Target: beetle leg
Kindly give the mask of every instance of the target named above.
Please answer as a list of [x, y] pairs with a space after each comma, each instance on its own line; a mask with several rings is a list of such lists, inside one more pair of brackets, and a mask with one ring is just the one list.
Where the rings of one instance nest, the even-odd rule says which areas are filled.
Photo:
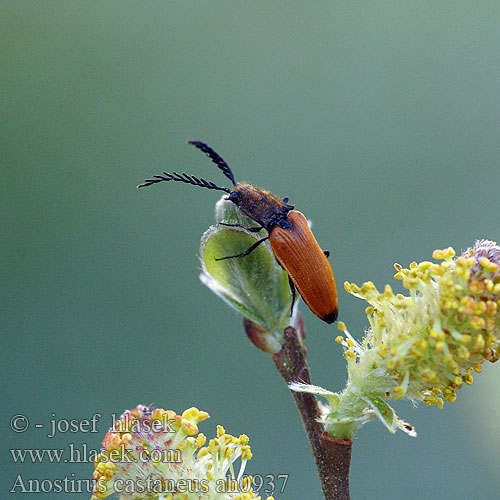
[[290, 315], [291, 317], [293, 313], [293, 309], [296, 297], [296, 289], [294, 284], [290, 277], [288, 277], [289, 281], [289, 284], [292, 295], [292, 301], [290, 313]]
[[328, 259], [330, 255], [330, 251], [328, 250], [323, 250], [323, 252], [327, 259]]
[[221, 222], [218, 224], [221, 225], [231, 227], [239, 227], [245, 229], [250, 232], [258, 232], [260, 231], [265, 228], [263, 226], [257, 227], [249, 227], [239, 224], [233, 224]]
[[217, 261], [233, 258], [242, 257], [246, 256], [249, 254], [262, 243], [267, 240], [270, 236], [266, 236], [266, 237], [259, 240], [246, 250], [246, 251], [239, 254], [214, 259]]

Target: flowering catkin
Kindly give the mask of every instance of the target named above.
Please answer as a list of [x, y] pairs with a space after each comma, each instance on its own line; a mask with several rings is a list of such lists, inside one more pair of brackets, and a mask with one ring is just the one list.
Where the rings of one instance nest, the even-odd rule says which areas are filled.
[[370, 328], [359, 351], [348, 345], [346, 351], [350, 371], [365, 371], [367, 363], [385, 376], [391, 387], [384, 387], [390, 398], [405, 397], [422, 400], [427, 404], [438, 404], [441, 408], [443, 400], [453, 402], [456, 398], [456, 391], [464, 384], [473, 384], [473, 371], [480, 372], [484, 360], [495, 361], [499, 358], [500, 324], [499, 308], [500, 304], [500, 248], [492, 241], [480, 240], [462, 255], [454, 260], [455, 253], [452, 248], [434, 251], [433, 257], [443, 261], [439, 264], [430, 262], [412, 263], [407, 270], [396, 264], [396, 278], [401, 280], [411, 295], [394, 294], [389, 284], [381, 294], [371, 282], [364, 283], [362, 287], [347, 283], [345, 287], [347, 291], [366, 300], [370, 305], [366, 311], [370, 324]]
[[309, 392], [326, 398], [329, 405], [324, 407], [322, 420], [328, 433], [335, 437], [352, 437], [364, 423], [377, 418], [393, 433], [398, 428], [416, 436], [413, 427], [400, 420], [386, 401], [393, 399], [406, 398], [442, 408], [444, 401], [454, 402], [461, 386], [473, 384], [473, 372], [480, 372], [485, 361], [496, 362], [500, 355], [500, 247], [492, 241], [481, 240], [456, 259], [454, 249], [435, 250], [432, 257], [441, 263], [428, 262], [412, 263], [406, 269], [396, 263], [396, 279], [400, 279], [408, 294], [395, 294], [388, 284], [381, 293], [371, 281], [360, 286], [345, 282], [346, 291], [367, 301], [366, 313], [370, 326], [360, 344], [353, 338], [342, 321], [337, 326], [345, 334], [337, 336], [336, 341], [343, 346], [348, 370], [348, 379], [345, 389], [339, 394], [318, 387], [296, 383], [290, 387], [296, 391]]
[[[246, 463], [252, 456], [246, 434], [235, 437], [226, 433], [223, 427], [217, 425], [217, 437], [209, 441], [207, 447], [205, 435], [198, 433], [197, 424], [209, 417], [207, 413], [194, 408], [187, 409], [180, 416], [171, 410], [155, 409], [141, 405], [131, 410], [126, 410], [104, 437], [101, 451], [94, 462], [95, 468], [93, 476], [95, 484], [91, 500], [99, 500], [118, 492], [120, 500], [261, 500], [253, 493], [251, 476], [243, 476]], [[238, 475], [234, 476], [234, 464], [240, 458], [241, 463]]]

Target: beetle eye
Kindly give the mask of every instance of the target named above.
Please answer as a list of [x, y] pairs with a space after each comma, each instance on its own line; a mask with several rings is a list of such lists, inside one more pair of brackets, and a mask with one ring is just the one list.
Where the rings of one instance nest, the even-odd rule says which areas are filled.
[[231, 201], [236, 204], [238, 204], [240, 200], [238, 192], [232, 191], [227, 198], [227, 200]]

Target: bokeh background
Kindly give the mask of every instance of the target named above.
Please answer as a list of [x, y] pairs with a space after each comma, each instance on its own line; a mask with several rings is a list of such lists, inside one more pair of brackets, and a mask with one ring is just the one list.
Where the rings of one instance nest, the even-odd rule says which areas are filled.
[[[251, 1], [1, 1], [0, 6], [1, 326], [2, 497], [7, 498], [18, 473], [25, 479], [90, 478], [91, 463], [13, 464], [8, 448], [68, 448], [70, 442], [98, 448], [112, 414], [145, 402], [180, 411], [195, 404], [212, 415], [200, 429], [210, 437], [219, 422], [232, 434], [248, 433], [255, 456], [247, 470], [254, 474], [289, 474], [286, 490], [274, 497], [291, 500], [321, 497], [312, 458], [294, 404], [268, 356], [252, 347], [242, 331], [241, 319], [199, 282], [198, 241], [211, 222], [218, 193], [176, 184], [136, 190], [134, 186], [152, 174], [175, 168], [222, 183], [225, 178], [200, 152], [184, 144], [193, 137], [208, 142], [230, 163], [238, 180], [248, 180], [290, 200], [312, 220], [319, 243], [330, 250], [338, 283], [372, 280], [380, 287], [393, 279], [393, 263], [429, 259], [433, 249], [452, 245], [460, 252], [479, 238], [499, 240], [500, 4], [496, 1]], [[500, 489], [499, 366], [491, 365], [442, 410], [398, 402], [399, 415], [417, 427], [419, 438], [389, 434], [378, 422], [360, 430], [354, 445], [351, 480], [353, 499], [498, 499]], [[302, 305], [308, 329], [309, 358], [314, 382], [338, 391], [345, 383], [345, 366], [339, 346], [333, 342], [338, 330], [321, 322]], [[102, 413], [98, 433], [48, 436], [50, 418], [83, 419]], [[340, 317], [359, 338], [366, 326], [363, 302], [340, 292]], [[9, 419], [17, 413], [29, 416], [31, 427], [19, 435], [9, 430]], [[52, 493], [38, 498], [88, 498], [88, 494]]]

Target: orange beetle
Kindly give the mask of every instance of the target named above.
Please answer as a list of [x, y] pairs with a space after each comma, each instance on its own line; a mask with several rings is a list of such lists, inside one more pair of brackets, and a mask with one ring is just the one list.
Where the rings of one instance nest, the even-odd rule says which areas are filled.
[[200, 141], [188, 141], [206, 154], [233, 184], [233, 189], [222, 187], [204, 179], [185, 174], [163, 172], [163, 175], [156, 175], [136, 187], [143, 187], [164, 181], [176, 181], [225, 192], [229, 194], [228, 199], [237, 205], [240, 210], [260, 226], [248, 227], [237, 224], [220, 223], [227, 226], [241, 227], [251, 232], [258, 232], [265, 228], [269, 232], [267, 236], [257, 241], [243, 253], [224, 257], [216, 260], [243, 257], [247, 255], [268, 239], [278, 262], [288, 274], [294, 300], [296, 288], [311, 311], [321, 319], [330, 324], [336, 320], [338, 315], [338, 303], [336, 286], [333, 272], [327, 259], [329, 252], [323, 252], [310, 229], [303, 214], [293, 210], [294, 206], [288, 204], [288, 198], [280, 199], [271, 193], [248, 184], [237, 183], [229, 166], [212, 148]]

